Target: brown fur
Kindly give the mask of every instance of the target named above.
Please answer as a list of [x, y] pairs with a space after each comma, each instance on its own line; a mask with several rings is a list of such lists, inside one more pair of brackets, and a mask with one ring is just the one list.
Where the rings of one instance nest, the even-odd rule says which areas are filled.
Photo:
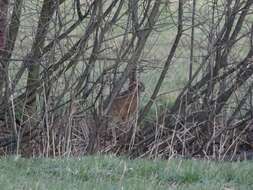
[[120, 122], [125, 122], [129, 120], [132, 115], [136, 114], [138, 107], [138, 100], [140, 91], [143, 91], [143, 85], [139, 83], [135, 82], [133, 83], [129, 85], [129, 89], [119, 94], [114, 100], [111, 107], [111, 111], [109, 113], [113, 120], [122, 121]]

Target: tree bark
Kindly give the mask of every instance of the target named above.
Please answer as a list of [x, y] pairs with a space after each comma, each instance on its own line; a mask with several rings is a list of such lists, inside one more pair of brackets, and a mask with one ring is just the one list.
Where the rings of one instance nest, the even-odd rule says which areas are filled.
[[5, 79], [5, 66], [3, 60], [3, 56], [5, 51], [6, 37], [6, 29], [7, 21], [8, 7], [9, 1], [7, 0], [0, 0], [0, 64], [1, 62], [0, 67], [0, 101], [3, 96], [2, 93], [3, 93], [2, 90]]
[[26, 115], [25, 119], [31, 119], [36, 112], [37, 111], [36, 107], [36, 103], [37, 89], [39, 85], [38, 80], [39, 82], [40, 70], [40, 59], [44, 45], [46, 40], [46, 36], [47, 34], [50, 21], [54, 13], [55, 9], [55, 2], [50, 0], [44, 0], [39, 20], [36, 34], [35, 39], [32, 46], [30, 58], [31, 61], [28, 66], [28, 76], [26, 84], [27, 84], [26, 89], [26, 99], [25, 101]]

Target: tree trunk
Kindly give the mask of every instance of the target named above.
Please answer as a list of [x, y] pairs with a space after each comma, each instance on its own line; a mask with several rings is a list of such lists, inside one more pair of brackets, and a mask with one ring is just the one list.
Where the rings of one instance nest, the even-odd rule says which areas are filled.
[[40, 59], [46, 38], [50, 21], [54, 13], [55, 8], [54, 3], [54, 1], [48, 0], [44, 0], [38, 24], [38, 26], [34, 42], [32, 46], [30, 59], [31, 61], [28, 66], [28, 74], [26, 92], [26, 101], [25, 103], [26, 113], [25, 119], [35, 119], [34, 115], [37, 111], [36, 106], [36, 102], [37, 90], [39, 85], [40, 69], [40, 63], [41, 65]]
[[2, 88], [4, 84], [5, 76], [5, 69], [3, 61], [3, 56], [5, 48], [6, 34], [7, 17], [8, 11], [8, 7], [9, 1], [7, 0], [0, 0], [0, 64], [1, 62], [0, 67], [0, 99], [2, 96]]

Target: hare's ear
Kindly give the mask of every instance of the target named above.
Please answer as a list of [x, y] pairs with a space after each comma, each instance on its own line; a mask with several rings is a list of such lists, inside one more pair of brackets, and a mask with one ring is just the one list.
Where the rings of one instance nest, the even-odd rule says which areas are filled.
[[145, 85], [141, 82], [139, 82], [139, 90], [142, 92], [146, 91], [145, 90]]

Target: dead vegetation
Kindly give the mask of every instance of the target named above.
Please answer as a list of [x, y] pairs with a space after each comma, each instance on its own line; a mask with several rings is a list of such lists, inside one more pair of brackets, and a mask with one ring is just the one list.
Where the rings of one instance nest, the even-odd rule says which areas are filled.
[[[134, 157], [168, 158], [174, 156], [193, 157], [213, 159], [240, 159], [252, 157], [253, 143], [252, 105], [253, 45], [252, 41], [253, 34], [251, 24], [253, 0], [228, 1], [224, 4], [220, 0], [205, 3], [201, 2], [181, 0], [169, 3], [159, 0], [121, 0], [75, 1], [71, 3], [66, 0], [56, 1], [45, 0], [42, 2], [32, 1], [25, 4], [22, 0], [0, 0], [1, 9], [0, 36], [0, 154], [20, 154], [26, 156], [77, 156], [98, 153], [110, 153]], [[164, 106], [150, 120], [148, 117], [168, 76], [174, 74], [170, 70], [171, 65], [179, 66], [181, 62], [189, 64], [189, 68], [176, 75], [188, 75], [188, 78], [177, 91], [175, 99], [170, 106]], [[144, 72], [153, 71], [157, 71], [157, 79], [150, 89], [145, 106], [141, 102], [144, 80], [139, 76]], [[159, 48], [155, 54], [150, 42], [163, 43], [166, 39], [166, 48]], [[39, 7], [33, 19], [26, 16], [32, 13], [27, 7]], [[167, 29], [169, 37], [159, 41], [154, 38], [163, 34]], [[165, 58], [156, 53], [166, 50]]]

